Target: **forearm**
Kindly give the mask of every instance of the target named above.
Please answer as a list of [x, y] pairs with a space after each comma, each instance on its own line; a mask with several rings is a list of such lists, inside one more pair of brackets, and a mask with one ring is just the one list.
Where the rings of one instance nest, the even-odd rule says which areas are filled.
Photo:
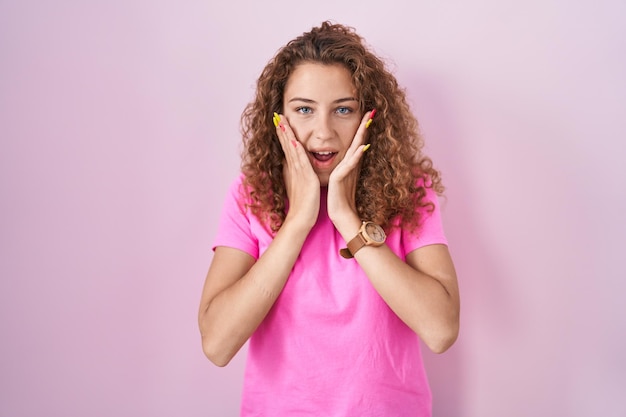
[[[419, 249], [407, 255], [406, 262], [400, 259], [387, 245], [378, 247], [364, 246], [353, 255], [378, 293], [399, 318], [419, 336], [433, 352], [444, 352], [456, 341], [459, 329], [459, 315], [460, 305], [458, 289], [453, 262], [446, 247], [442, 245], [434, 245]], [[358, 233], [360, 221], [355, 213], [346, 206], [334, 214], [333, 223], [347, 243]]]
[[306, 238], [307, 232], [298, 227], [285, 222], [267, 249], [242, 278], [215, 295], [200, 313], [200, 326], [205, 354], [215, 363], [220, 366], [226, 365], [245, 343], [263, 320], [282, 291]]
[[364, 247], [355, 254], [355, 258], [370, 280], [373, 286], [383, 299], [401, 320], [417, 333], [430, 349], [438, 353], [445, 351], [454, 343], [458, 334], [459, 326], [459, 305], [458, 290], [455, 285], [446, 286], [443, 282], [456, 282], [456, 276], [446, 278], [445, 274], [454, 274], [454, 270], [438, 274], [440, 279], [435, 278], [420, 271], [398, 258], [387, 246], [377, 247]]

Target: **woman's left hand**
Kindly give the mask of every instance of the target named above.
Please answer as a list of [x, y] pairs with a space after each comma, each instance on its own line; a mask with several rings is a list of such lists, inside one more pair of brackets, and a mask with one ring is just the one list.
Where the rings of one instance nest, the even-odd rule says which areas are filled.
[[329, 176], [327, 206], [328, 214], [331, 220], [340, 233], [344, 234], [344, 230], [354, 224], [360, 225], [361, 222], [358, 216], [356, 209], [355, 197], [360, 168], [360, 162], [366, 148], [365, 142], [366, 130], [366, 124], [370, 118], [371, 112], [367, 112], [363, 117], [354, 138], [343, 159], [335, 168]]

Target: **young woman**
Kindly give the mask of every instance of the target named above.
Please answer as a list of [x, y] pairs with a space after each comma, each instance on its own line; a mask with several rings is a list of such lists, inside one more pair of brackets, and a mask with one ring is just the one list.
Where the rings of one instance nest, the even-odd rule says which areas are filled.
[[326, 22], [285, 45], [265, 68], [257, 82], [256, 98], [247, 107], [242, 115], [243, 149], [242, 173], [232, 185], [223, 210], [210, 267], [201, 299], [199, 322], [205, 355], [218, 366], [225, 366], [246, 342], [250, 339], [241, 411], [242, 416], [430, 416], [431, 396], [420, 353], [419, 337], [433, 352], [444, 352], [455, 342], [459, 327], [459, 294], [456, 276], [441, 223], [437, 194], [443, 191], [439, 173], [422, 151], [422, 140], [401, 88], [380, 59], [373, 54], [352, 28]]

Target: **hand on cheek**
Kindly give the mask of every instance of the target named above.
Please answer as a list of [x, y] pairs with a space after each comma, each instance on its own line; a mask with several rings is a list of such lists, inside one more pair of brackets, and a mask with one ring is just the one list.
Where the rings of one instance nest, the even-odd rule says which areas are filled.
[[360, 170], [360, 163], [365, 153], [369, 148], [370, 144], [364, 145], [367, 129], [371, 124], [376, 111], [372, 110], [364, 115], [356, 132], [353, 140], [344, 157], [330, 175], [328, 197], [328, 212], [331, 219], [341, 233], [341, 224], [358, 224], [359, 220], [355, 204], [356, 187]]
[[283, 167], [283, 175], [289, 203], [289, 210], [285, 221], [295, 221], [303, 227], [312, 228], [316, 221], [319, 212], [320, 190], [320, 184], [318, 176], [314, 171], [305, 149], [297, 139], [286, 119], [275, 113], [273, 119], [281, 146], [285, 155], [285, 161]]

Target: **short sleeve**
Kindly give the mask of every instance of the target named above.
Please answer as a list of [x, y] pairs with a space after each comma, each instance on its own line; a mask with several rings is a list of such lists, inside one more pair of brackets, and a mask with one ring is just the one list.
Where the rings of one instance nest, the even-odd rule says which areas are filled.
[[419, 225], [416, 231], [412, 232], [404, 230], [402, 232], [402, 245], [406, 254], [421, 247], [434, 244], [443, 244], [447, 246], [448, 242], [444, 232], [441, 216], [439, 201], [436, 192], [431, 188], [426, 188], [426, 194], [425, 201], [432, 203], [432, 211], [430, 206], [422, 207], [417, 209], [420, 213], [420, 220]]
[[218, 231], [213, 243], [213, 250], [219, 246], [225, 246], [241, 250], [258, 259], [259, 253], [259, 249], [258, 240], [252, 232], [251, 222], [256, 220], [247, 206], [243, 183], [243, 173], [231, 185], [225, 199], [222, 210], [218, 227]]

